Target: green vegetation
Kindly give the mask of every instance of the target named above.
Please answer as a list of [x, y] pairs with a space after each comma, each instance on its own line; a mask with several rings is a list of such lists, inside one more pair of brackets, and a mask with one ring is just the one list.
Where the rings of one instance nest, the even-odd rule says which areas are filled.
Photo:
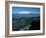
[[12, 21], [13, 32], [15, 29], [16, 31], [21, 29], [29, 25], [32, 25], [32, 19], [30, 18], [23, 18], [25, 17], [19, 18], [14, 18], [13, 16]]

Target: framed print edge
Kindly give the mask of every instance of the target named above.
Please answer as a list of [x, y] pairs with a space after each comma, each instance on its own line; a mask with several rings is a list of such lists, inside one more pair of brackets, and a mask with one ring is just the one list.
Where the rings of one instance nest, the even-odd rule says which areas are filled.
[[[25, 36], [31, 36], [40, 35], [44, 35], [45, 33], [45, 4], [44, 3], [40, 3], [30, 2], [23, 2], [11, 1], [5, 1], [5, 37], [14, 37]], [[29, 5], [27, 4], [32, 5], [30, 4], [37, 5], [42, 5], [43, 7], [43, 32], [41, 33], [34, 33], [22, 34], [9, 34], [9, 15], [10, 17], [9, 13], [8, 8], [9, 10], [9, 4], [13, 4], [16, 3], [24, 4], [27, 5], [25, 4]]]

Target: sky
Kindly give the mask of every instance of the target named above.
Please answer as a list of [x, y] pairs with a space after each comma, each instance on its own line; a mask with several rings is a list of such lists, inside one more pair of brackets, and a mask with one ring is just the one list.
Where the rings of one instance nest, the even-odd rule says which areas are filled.
[[23, 16], [28, 16], [26, 17], [33, 16], [30, 14], [40, 14], [40, 8], [37, 8], [33, 7], [35, 8], [31, 7], [12, 7], [12, 14], [16, 14], [15, 15], [20, 17]]
[[39, 14], [40, 12], [40, 8], [36, 8], [28, 7], [12, 7], [12, 13], [15, 14], [26, 14], [30, 13], [35, 14]]

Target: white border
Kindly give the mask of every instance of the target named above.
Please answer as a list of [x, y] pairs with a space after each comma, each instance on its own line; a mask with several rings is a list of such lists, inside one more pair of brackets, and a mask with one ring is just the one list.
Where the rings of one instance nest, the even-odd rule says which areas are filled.
[[[16, 4], [10, 4], [9, 9], [10, 18], [9, 22], [10, 20], [9, 29], [9, 34], [22, 34], [33, 33], [43, 33], [43, 6], [37, 5], [28, 5]], [[12, 6], [17, 7], [33, 7], [40, 8], [40, 30], [36, 30], [26, 31], [12, 31]]]

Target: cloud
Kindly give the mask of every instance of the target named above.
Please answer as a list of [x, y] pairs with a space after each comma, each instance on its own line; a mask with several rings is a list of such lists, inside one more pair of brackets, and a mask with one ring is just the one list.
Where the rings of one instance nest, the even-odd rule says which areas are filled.
[[20, 11], [22, 12], [16, 12], [19, 14], [28, 14], [33, 12], [24, 11]]

